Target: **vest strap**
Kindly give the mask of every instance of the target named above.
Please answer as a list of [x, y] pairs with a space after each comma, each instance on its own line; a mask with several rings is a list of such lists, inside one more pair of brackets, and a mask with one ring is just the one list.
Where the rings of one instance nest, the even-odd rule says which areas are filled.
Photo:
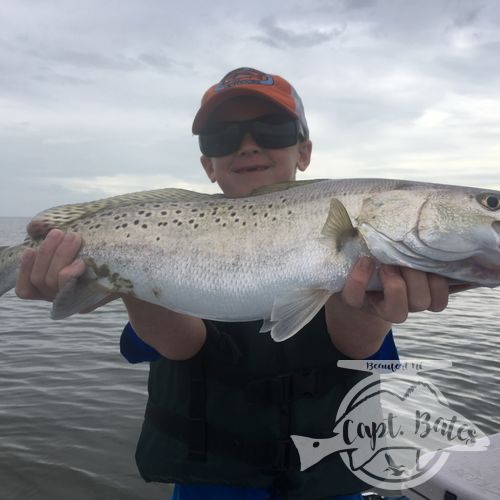
[[198, 461], [206, 461], [207, 444], [206, 427], [206, 392], [203, 357], [199, 355], [192, 358], [190, 375], [191, 395], [189, 405], [188, 432], [185, 440], [189, 448], [189, 458]]
[[191, 455], [193, 451], [192, 444], [202, 439], [206, 446], [205, 451], [235, 459], [263, 468], [270, 469], [276, 472], [293, 471], [300, 471], [300, 461], [298, 453], [290, 438], [279, 440], [271, 440], [249, 439], [212, 426], [203, 421], [186, 417], [172, 413], [165, 409], [155, 406], [148, 402], [144, 418], [159, 431], [189, 445]]

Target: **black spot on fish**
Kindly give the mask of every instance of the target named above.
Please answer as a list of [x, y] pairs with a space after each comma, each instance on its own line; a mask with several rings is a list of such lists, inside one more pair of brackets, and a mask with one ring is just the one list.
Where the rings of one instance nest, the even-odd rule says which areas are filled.
[[196, 212], [199, 210], [196, 208], [194, 208], [190, 211], [192, 212]]
[[177, 215], [178, 214], [182, 213], [182, 211], [180, 210], [176, 210]]
[[199, 224], [194, 224], [194, 227], [195, 229], [199, 227]]
[[149, 212], [145, 214], [145, 217], [150, 217], [152, 214], [153, 213]]
[[199, 216], [201, 218], [205, 216], [205, 213], [200, 213]]
[[160, 238], [158, 235], [156, 238], [156, 241], [159, 241], [160, 239]]
[[224, 223], [223, 222], [222, 227], [226, 227], [226, 223]]
[[272, 208], [273, 206], [273, 204], [269, 204], [268, 207], [268, 208]]
[[135, 220], [134, 223], [134, 225], [138, 225], [139, 224], [139, 220]]
[[165, 211], [161, 211], [161, 215], [165, 216], [166, 214], [167, 216], [167, 212]]
[[268, 213], [264, 213], [264, 217], [268, 217]]
[[192, 220], [191, 218], [189, 221], [189, 224], [193, 224], [194, 222], [193, 218]]
[[230, 215], [232, 216], [230, 217], [233, 217], [237, 214], [234, 212], [233, 211]]
[[141, 227], [145, 229], [148, 227], [147, 224], [142, 224], [142, 226]]
[[288, 212], [288, 215], [291, 215], [292, 213], [292, 212], [290, 209]]
[[121, 226], [123, 228], [125, 228], [129, 225], [127, 223], [123, 223]]
[[126, 238], [129, 238], [130, 237], [130, 233], [127, 233]]
[[220, 218], [216, 218], [215, 221], [216, 223], [220, 222]]

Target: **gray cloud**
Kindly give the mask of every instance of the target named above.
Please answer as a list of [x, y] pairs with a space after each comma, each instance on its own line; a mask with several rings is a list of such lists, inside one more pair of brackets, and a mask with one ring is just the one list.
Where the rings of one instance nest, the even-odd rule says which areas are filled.
[[330, 41], [342, 35], [344, 28], [336, 28], [321, 29], [315, 28], [311, 25], [304, 27], [299, 30], [282, 27], [274, 17], [265, 17], [259, 22], [259, 26], [263, 33], [252, 38], [272, 47], [279, 48], [310, 48]]
[[199, 151], [189, 129], [203, 91], [234, 67], [251, 66], [285, 76], [295, 85], [304, 100], [314, 143], [312, 176], [370, 175], [432, 179], [438, 176], [468, 181], [467, 172], [481, 172], [481, 184], [500, 184], [500, 151], [498, 147], [500, 84], [500, 2], [493, 0], [423, 0], [416, 2], [393, 0], [314, 0], [299, 2], [258, 0], [236, 6], [231, 0], [208, 3], [201, 0], [185, 0], [173, 11], [169, 2], [139, 2], [135, 0], [90, 0], [70, 5], [63, 0], [6, 0], [0, 18], [0, 215], [29, 215], [51, 205], [87, 199], [122, 189], [132, 190], [136, 178], [142, 186], [156, 187], [163, 178], [197, 187], [205, 182], [199, 162]]

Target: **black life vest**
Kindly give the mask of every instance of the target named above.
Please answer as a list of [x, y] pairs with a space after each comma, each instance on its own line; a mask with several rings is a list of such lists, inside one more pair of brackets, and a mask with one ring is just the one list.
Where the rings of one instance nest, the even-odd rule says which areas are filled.
[[359, 492], [369, 487], [350, 472], [336, 452], [308, 469], [300, 471], [298, 453], [290, 438], [291, 434], [322, 438], [331, 437], [338, 407], [347, 391], [364, 376], [358, 372], [337, 368], [337, 359], [346, 359], [333, 345], [327, 331], [323, 308], [311, 322], [292, 338], [282, 343], [275, 343], [268, 334], [258, 333], [262, 322], [230, 323], [206, 321], [207, 340], [200, 352], [190, 360], [174, 361], [162, 358], [151, 363], [148, 386], [149, 396], [143, 425], [136, 452], [136, 459], [141, 476], [147, 481], [199, 484], [214, 484], [272, 488], [288, 499], [312, 499]]

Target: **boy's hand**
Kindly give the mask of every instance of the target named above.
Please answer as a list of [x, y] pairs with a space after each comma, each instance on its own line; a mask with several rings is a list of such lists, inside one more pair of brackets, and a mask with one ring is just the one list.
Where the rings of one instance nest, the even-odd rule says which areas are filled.
[[444, 310], [448, 304], [449, 290], [448, 280], [444, 277], [407, 268], [385, 265], [381, 267], [379, 274], [383, 288], [383, 292], [367, 292], [366, 288], [374, 269], [373, 261], [366, 257], [362, 257], [355, 266], [347, 280], [342, 293], [342, 299], [348, 305], [354, 308], [367, 310], [384, 320], [391, 323], [402, 323], [407, 319], [408, 313], [427, 310], [437, 312]]
[[85, 271], [85, 265], [83, 261], [77, 258], [82, 242], [81, 237], [75, 233], [64, 233], [58, 229], [53, 229], [48, 234], [46, 238], [36, 250], [28, 249], [24, 252], [17, 278], [16, 287], [16, 293], [20, 298], [53, 301], [58, 292], [70, 278], [82, 275]]
[[444, 278], [436, 275], [410, 269], [393, 266], [382, 266], [379, 272], [383, 292], [367, 292], [367, 286], [376, 267], [370, 258], [364, 257], [357, 262], [347, 280], [341, 293], [332, 295], [326, 304], [326, 319], [329, 334], [335, 347], [345, 355], [353, 359], [365, 359], [378, 351], [392, 323], [403, 323], [407, 318], [409, 313], [427, 310], [436, 312], [441, 311], [447, 306], [449, 293], [448, 281]]

